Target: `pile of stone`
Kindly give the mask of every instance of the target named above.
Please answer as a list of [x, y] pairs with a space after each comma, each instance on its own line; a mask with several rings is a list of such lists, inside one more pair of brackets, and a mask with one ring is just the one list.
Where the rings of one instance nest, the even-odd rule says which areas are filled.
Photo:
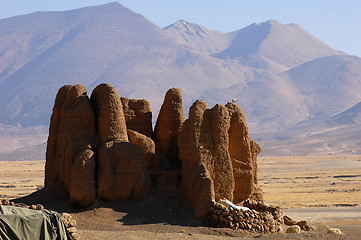
[[0, 201], [0, 205], [9, 206], [21, 207], [24, 208], [36, 210], [42, 210], [45, 208], [40, 204], [34, 204], [30, 205], [30, 206], [23, 203], [15, 203], [13, 202], [8, 199], [3, 199], [1, 200]]
[[[262, 233], [275, 233], [280, 231], [283, 223], [283, 218], [282, 213], [278, 207], [272, 207], [265, 205], [261, 203], [252, 204], [248, 204], [249, 210], [238, 209], [231, 207], [227, 207], [222, 204], [212, 201], [212, 206], [211, 206], [207, 215], [204, 220], [207, 225], [213, 227], [223, 228], [240, 229], [248, 231], [252, 231]], [[258, 207], [257, 210], [251, 207], [252, 205]]]
[[80, 238], [80, 236], [75, 226], [76, 226], [76, 220], [72, 218], [73, 217], [69, 214], [67, 213], [63, 213], [62, 212], [61, 217], [64, 222], [68, 232], [69, 232], [70, 236], [71, 236], [72, 240], [79, 240]]

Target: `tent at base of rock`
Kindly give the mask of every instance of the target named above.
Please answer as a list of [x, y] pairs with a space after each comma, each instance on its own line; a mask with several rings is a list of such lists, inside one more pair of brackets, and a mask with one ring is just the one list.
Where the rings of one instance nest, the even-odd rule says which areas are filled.
[[35, 210], [12, 206], [0, 206], [0, 239], [6, 240], [21, 239], [43, 239], [70, 240], [71, 238], [69, 234], [66, 229], [66, 227], [59, 214], [55, 212], [47, 210]]

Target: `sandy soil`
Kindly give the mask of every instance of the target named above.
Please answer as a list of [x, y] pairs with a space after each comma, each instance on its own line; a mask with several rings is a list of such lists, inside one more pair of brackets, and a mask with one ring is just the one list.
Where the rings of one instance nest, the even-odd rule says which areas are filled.
[[[360, 194], [361, 178], [361, 156], [326, 156], [322, 157], [264, 157], [259, 159], [259, 181], [264, 191], [265, 202], [274, 205], [280, 205], [283, 209], [284, 214], [289, 216], [296, 220], [307, 220], [316, 230], [299, 234], [268, 234], [264, 235], [237, 230], [208, 228], [203, 226], [201, 222], [193, 218], [191, 209], [183, 202], [175, 197], [153, 192], [152, 198], [139, 202], [132, 202], [110, 203], [98, 201], [85, 210], [76, 208], [70, 205], [64, 192], [58, 191], [41, 190], [29, 196], [24, 196], [42, 186], [44, 177], [44, 161], [30, 162], [1, 162], [0, 179], [0, 192], [1, 198], [7, 197], [11, 198], [24, 197], [17, 200], [21, 202], [42, 203], [46, 208], [62, 212], [70, 212], [78, 222], [77, 226], [82, 238], [87, 240], [98, 239], [223, 239], [227, 237], [238, 239], [252, 239], [256, 238], [269, 239], [360, 239], [361, 233], [361, 198]], [[336, 236], [326, 233], [330, 227], [337, 227], [345, 234], [341, 236]]]

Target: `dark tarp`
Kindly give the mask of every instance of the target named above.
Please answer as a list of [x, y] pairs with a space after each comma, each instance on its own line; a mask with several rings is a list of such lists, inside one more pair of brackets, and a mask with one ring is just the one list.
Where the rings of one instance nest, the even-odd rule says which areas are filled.
[[71, 240], [70, 236], [66, 229], [66, 227], [59, 214], [55, 212], [47, 210], [35, 210], [18, 207], [10, 206], [4, 206], [0, 205], [0, 239], [5, 240], [50, 240], [54, 239], [59, 240]]

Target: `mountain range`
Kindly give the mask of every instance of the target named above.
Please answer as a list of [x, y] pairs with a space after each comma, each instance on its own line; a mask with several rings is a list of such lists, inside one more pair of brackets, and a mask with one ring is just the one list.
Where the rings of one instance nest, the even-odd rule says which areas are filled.
[[[111, 3], [103, 5], [59, 12], [38, 12], [0, 20], [0, 125], [33, 129], [36, 126], [48, 126], [52, 108], [58, 88], [67, 84], [83, 84], [90, 93], [99, 84], [105, 82], [115, 86], [120, 96], [150, 100], [153, 113], [153, 121], [155, 121], [166, 91], [173, 86], [182, 89], [186, 115], [190, 105], [197, 99], [204, 99], [210, 108], [217, 103], [224, 104], [235, 98], [245, 113], [251, 133], [260, 141], [264, 141], [267, 150], [267, 142], [278, 140], [280, 135], [290, 138], [301, 131], [309, 131], [310, 137], [316, 131], [315, 126], [344, 126], [356, 128], [361, 125], [360, 117], [361, 107], [357, 104], [361, 102], [361, 58], [335, 50], [306, 31], [296, 24], [283, 24], [275, 20], [259, 23], [255, 23], [234, 32], [224, 33], [182, 20], [163, 28], [157, 26], [141, 15], [137, 14], [118, 3]], [[0, 130], [0, 136], [10, 136]]]

